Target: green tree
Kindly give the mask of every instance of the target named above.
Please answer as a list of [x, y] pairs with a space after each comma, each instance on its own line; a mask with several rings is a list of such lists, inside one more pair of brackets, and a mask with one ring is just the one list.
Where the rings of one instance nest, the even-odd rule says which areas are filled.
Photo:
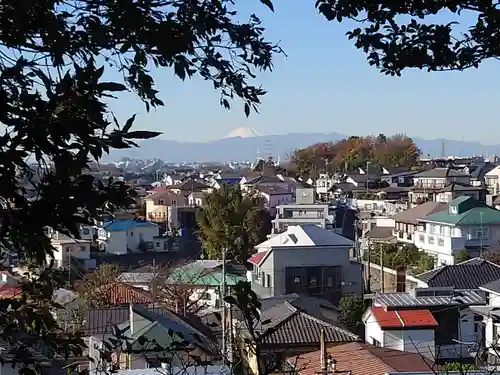
[[[497, 47], [500, 42], [498, 17], [500, 17], [500, 10], [496, 2], [475, 0], [443, 1], [428, 0], [418, 1], [407, 0], [394, 2], [384, 1], [376, 3], [367, 0], [353, 2], [338, 0], [317, 0], [316, 8], [330, 21], [343, 22], [347, 20], [356, 22], [361, 26], [346, 33], [348, 38], [354, 40], [354, 45], [366, 53], [369, 64], [375, 66], [384, 74], [400, 76], [403, 70], [409, 68], [424, 69], [428, 71], [443, 71], [454, 70], [461, 71], [472, 67], [477, 68], [484, 60], [497, 59], [500, 55], [500, 51]], [[450, 21], [436, 25], [434, 16], [438, 14], [450, 15]], [[466, 19], [476, 20], [466, 24], [459, 21]]]
[[[104, 182], [96, 179], [89, 173], [89, 165], [114, 149], [122, 149], [136, 146], [135, 140], [151, 138], [160, 133], [132, 129], [135, 115], [122, 122], [115, 118], [110, 106], [122, 93], [129, 91], [143, 101], [147, 110], [163, 105], [153, 80], [153, 68], [168, 68], [181, 80], [197, 76], [207, 81], [221, 94], [220, 103], [228, 109], [232, 98], [241, 98], [246, 115], [256, 108], [265, 92], [260, 86], [252, 84], [255, 70], [271, 70], [273, 56], [280, 49], [266, 41], [260, 20], [253, 15], [245, 23], [236, 11], [234, 3], [227, 0], [210, 0], [201, 2], [148, 0], [139, 1], [81, 0], [66, 2], [55, 0], [29, 2], [5, 0], [0, 7], [0, 121], [2, 128], [0, 147], [0, 223], [0, 245], [3, 250], [17, 249], [23, 259], [28, 259], [41, 270], [53, 251], [50, 240], [44, 233], [45, 226], [78, 238], [80, 224], [91, 224], [103, 214], [130, 207], [134, 203], [132, 193], [124, 183], [111, 178]], [[33, 305], [21, 306], [8, 299], [1, 306], [0, 338], [11, 342], [8, 325], [15, 324], [19, 339], [23, 343], [43, 336], [45, 347], [53, 347], [54, 353], [65, 355], [77, 347], [62, 347], [65, 338], [57, 336], [57, 326], [33, 322], [50, 307], [45, 298], [51, 298], [49, 276], [45, 276], [44, 292], [30, 289], [28, 300]], [[29, 316], [24, 315], [28, 306], [33, 308]], [[18, 365], [29, 362], [23, 358]], [[43, 331], [50, 325], [51, 332]]]
[[244, 195], [239, 187], [235, 187], [225, 184], [219, 189], [206, 196], [204, 205], [197, 215], [197, 221], [199, 228], [199, 235], [203, 245], [205, 255], [211, 259], [221, 259], [223, 248], [227, 249], [226, 255], [227, 259], [235, 259], [245, 263], [253, 251], [254, 246], [266, 240], [270, 229], [270, 217], [264, 206], [263, 199], [251, 193]]
[[362, 298], [355, 296], [345, 296], [341, 298], [339, 306], [340, 310], [339, 322], [346, 328], [352, 332], [362, 336], [364, 325], [362, 321], [362, 316], [365, 310], [365, 305]]
[[467, 249], [464, 248], [459, 251], [456, 256], [456, 263], [459, 263], [464, 262], [470, 259], [469, 253]]

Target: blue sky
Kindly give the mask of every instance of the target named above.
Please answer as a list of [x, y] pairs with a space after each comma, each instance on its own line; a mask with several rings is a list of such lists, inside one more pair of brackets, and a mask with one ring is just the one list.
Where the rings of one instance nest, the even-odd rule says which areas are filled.
[[155, 70], [154, 75], [166, 106], [150, 113], [146, 112], [142, 103], [133, 96], [128, 94], [111, 105], [120, 119], [137, 112], [136, 128], [163, 131], [162, 138], [183, 141], [206, 141], [221, 138], [237, 127], [244, 126], [252, 127], [263, 135], [299, 132], [337, 132], [351, 135], [404, 133], [418, 137], [475, 140], [486, 144], [497, 143], [500, 138], [500, 128], [497, 124], [498, 83], [500, 79], [500, 63], [492, 61], [482, 65], [480, 69], [463, 72], [430, 73], [418, 71], [406, 71], [402, 77], [386, 77], [367, 64], [365, 54], [354, 48], [344, 35], [350, 26], [327, 21], [316, 12], [313, 1], [274, 0], [276, 13], [271, 12], [257, 0], [237, 1], [237, 5], [244, 13], [255, 12], [263, 21], [268, 39], [279, 42], [289, 57], [277, 56], [273, 73], [259, 75], [258, 80], [268, 91], [260, 108], [260, 114], [253, 114], [246, 120], [241, 103], [235, 101], [230, 112], [219, 106], [219, 96], [209, 84], [199, 79], [183, 82], [176, 78], [170, 70]]

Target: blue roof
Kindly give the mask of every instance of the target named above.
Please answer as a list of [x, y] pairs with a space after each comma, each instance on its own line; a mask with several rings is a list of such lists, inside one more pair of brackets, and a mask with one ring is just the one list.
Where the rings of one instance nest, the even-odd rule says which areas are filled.
[[156, 226], [158, 225], [150, 221], [142, 220], [118, 220], [110, 223], [106, 225], [103, 229], [107, 231], [125, 231], [133, 228], [140, 227], [152, 226]]

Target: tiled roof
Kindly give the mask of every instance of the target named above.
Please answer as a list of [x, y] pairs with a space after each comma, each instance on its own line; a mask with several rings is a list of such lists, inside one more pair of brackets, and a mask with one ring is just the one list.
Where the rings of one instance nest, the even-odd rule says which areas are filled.
[[180, 184], [171, 186], [171, 189], [178, 189], [187, 192], [200, 191], [205, 190], [210, 188], [210, 186], [206, 184], [192, 179], [188, 179]]
[[[113, 333], [113, 327], [121, 324], [129, 320], [130, 316], [130, 310], [129, 305], [123, 305], [121, 306], [103, 308], [90, 308], [85, 312], [84, 327], [84, 332], [86, 336], [97, 335], [101, 335], [105, 333]], [[144, 306], [145, 309], [151, 310], [160, 315], [170, 313], [166, 308], [151, 308]]]
[[303, 345], [318, 344], [322, 330], [324, 331], [326, 342], [335, 343], [355, 341], [359, 339], [358, 336], [346, 330], [312, 316], [300, 310], [288, 302], [285, 302], [262, 312], [261, 317], [262, 321], [268, 321], [270, 322], [258, 328], [261, 332], [260, 340], [263, 345]]
[[112, 282], [111, 284], [105, 285], [101, 287], [100, 293], [104, 293], [109, 300], [110, 305], [118, 305], [130, 303], [150, 303], [152, 298], [150, 293], [141, 288], [134, 287], [130, 285], [119, 282]]
[[[340, 373], [345, 373], [349, 372], [353, 375], [384, 375], [390, 373], [399, 372], [403, 373], [412, 372], [424, 372], [432, 374], [432, 364], [427, 362], [419, 353], [412, 353], [381, 347], [377, 347], [367, 344], [355, 342], [338, 345], [332, 345], [327, 348], [327, 354], [336, 360], [336, 370]], [[316, 350], [296, 357], [292, 357], [288, 358], [288, 362], [296, 369], [298, 369], [300, 375], [316, 375], [321, 371], [320, 356], [320, 351]]]
[[0, 284], [0, 299], [9, 298], [11, 298], [21, 294], [22, 290], [20, 286], [14, 286], [4, 283], [5, 284]]
[[390, 329], [408, 327], [406, 328], [431, 327], [436, 327], [438, 324], [431, 312], [427, 309], [409, 310], [387, 310], [386, 308], [379, 306], [374, 306], [369, 309], [382, 329]]
[[485, 298], [482, 293], [476, 291], [466, 290], [462, 290], [457, 292], [452, 296], [421, 296], [417, 297], [409, 293], [398, 292], [394, 293], [377, 293], [374, 301], [374, 305], [379, 306], [384, 306], [389, 308], [404, 307], [413, 307], [450, 306], [463, 305], [461, 304], [472, 305], [485, 304]]
[[254, 254], [253, 256], [249, 258], [248, 262], [255, 265], [258, 265], [263, 258], [265, 257], [268, 252], [269, 251], [264, 251]]
[[417, 278], [423, 281], [430, 287], [452, 287], [456, 289], [479, 289], [479, 287], [496, 280], [500, 280], [500, 266], [481, 258], [474, 258], [467, 261], [454, 265], [447, 265], [431, 271], [418, 275]]
[[156, 226], [158, 225], [154, 223], [146, 220], [116, 220], [106, 225], [103, 229], [109, 232], [114, 231], [125, 231], [134, 228], [141, 227]]
[[462, 171], [458, 171], [453, 169], [447, 168], [433, 168], [433, 169], [421, 172], [415, 175], [414, 177], [419, 178], [436, 178], [457, 177], [466, 177], [470, 176], [466, 173]]
[[441, 192], [462, 192], [475, 191], [486, 190], [485, 188], [477, 186], [473, 186], [469, 184], [464, 184], [456, 182], [454, 182], [450, 184], [438, 191]]
[[421, 219], [426, 216], [435, 212], [446, 210], [448, 207], [448, 205], [440, 202], [431, 201], [419, 205], [403, 212], [397, 214], [391, 217], [395, 222], [399, 222], [411, 224], [417, 224], [417, 220]]

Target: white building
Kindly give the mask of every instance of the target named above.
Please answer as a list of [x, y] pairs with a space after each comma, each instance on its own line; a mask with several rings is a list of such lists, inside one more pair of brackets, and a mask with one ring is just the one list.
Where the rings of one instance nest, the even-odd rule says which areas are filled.
[[105, 225], [104, 230], [109, 233], [106, 245], [106, 252], [112, 254], [125, 254], [129, 252], [137, 252], [150, 250], [154, 250], [155, 238], [159, 236], [159, 226], [152, 222], [144, 220], [117, 220]]
[[[51, 242], [54, 249], [53, 253], [53, 257], [56, 267], [67, 268], [71, 263], [71, 258], [75, 258], [81, 260], [85, 264], [90, 264], [90, 246], [91, 242], [87, 240], [74, 239], [57, 232], [53, 232]], [[50, 256], [46, 256], [49, 263], [51, 260]]]
[[471, 197], [462, 196], [450, 202], [448, 209], [433, 213], [417, 220], [418, 224], [415, 233], [415, 244], [418, 248], [436, 256], [438, 266], [455, 263], [455, 255], [462, 249], [468, 249], [471, 256], [476, 256], [490, 248], [497, 249], [500, 238], [500, 211], [487, 206]]

